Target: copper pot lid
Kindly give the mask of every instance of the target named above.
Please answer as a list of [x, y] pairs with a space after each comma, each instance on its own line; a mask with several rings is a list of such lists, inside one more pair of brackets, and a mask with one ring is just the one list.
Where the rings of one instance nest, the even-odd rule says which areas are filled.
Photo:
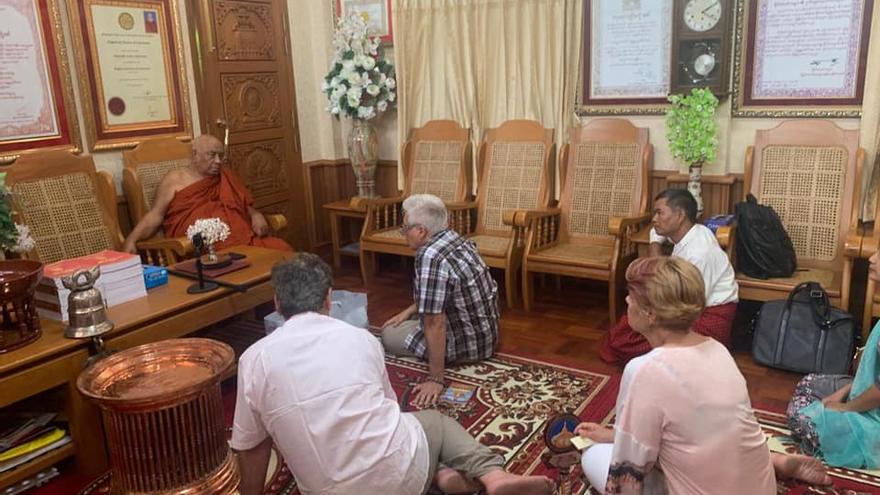
[[234, 352], [229, 345], [212, 339], [196, 338], [185, 338], [168, 340], [139, 346], [116, 353], [96, 362], [90, 367], [81, 372], [77, 380], [77, 386], [81, 393], [94, 400], [101, 406], [109, 409], [120, 410], [149, 408], [154, 409], [184, 403], [219, 380], [234, 362]]

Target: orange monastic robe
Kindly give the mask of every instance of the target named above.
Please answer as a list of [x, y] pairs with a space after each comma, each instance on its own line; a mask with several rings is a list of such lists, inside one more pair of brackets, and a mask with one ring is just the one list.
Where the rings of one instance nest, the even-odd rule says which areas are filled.
[[275, 237], [259, 237], [253, 231], [247, 209], [253, 202], [252, 196], [236, 175], [226, 167], [222, 167], [219, 175], [202, 179], [176, 192], [167, 209], [163, 227], [166, 236], [173, 237], [186, 236], [187, 228], [200, 218], [219, 218], [229, 226], [230, 234], [227, 240], [216, 245], [217, 249], [240, 245], [250, 245], [292, 251], [291, 246], [283, 240]]

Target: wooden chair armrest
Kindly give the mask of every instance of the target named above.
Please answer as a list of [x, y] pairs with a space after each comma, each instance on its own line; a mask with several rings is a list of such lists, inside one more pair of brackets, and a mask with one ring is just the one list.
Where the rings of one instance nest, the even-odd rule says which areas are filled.
[[736, 231], [736, 225], [727, 225], [725, 226], [719, 226], [715, 233], [716, 240], [717, 240], [721, 248], [726, 251], [732, 245]]
[[186, 237], [170, 238], [158, 237], [154, 237], [149, 239], [138, 241], [136, 245], [137, 250], [141, 253], [147, 263], [162, 266], [167, 266], [194, 255], [194, 248], [190, 239]]
[[645, 213], [641, 215], [630, 217], [617, 217], [613, 216], [609, 218], [608, 230], [610, 235], [617, 236], [622, 235], [630, 227], [648, 223], [652, 216], [650, 213]]
[[267, 223], [272, 231], [276, 233], [288, 225], [288, 222], [284, 214], [266, 214], [265, 216]]
[[509, 226], [527, 228], [535, 221], [542, 218], [559, 215], [561, 214], [561, 209], [557, 208], [549, 208], [545, 209], [525, 210], [512, 210], [504, 211], [502, 217], [503, 223]]
[[869, 238], [853, 232], [849, 232], [844, 242], [844, 255], [851, 258], [856, 258], [861, 257], [866, 259], [871, 257], [877, 249], [877, 245], [873, 238]]
[[377, 198], [355, 197], [351, 198], [350, 203], [349, 202], [351, 208], [358, 211], [366, 211], [371, 207], [378, 207], [390, 204], [402, 202], [405, 198], [402, 196], [394, 196], [396, 197], [381, 198]]

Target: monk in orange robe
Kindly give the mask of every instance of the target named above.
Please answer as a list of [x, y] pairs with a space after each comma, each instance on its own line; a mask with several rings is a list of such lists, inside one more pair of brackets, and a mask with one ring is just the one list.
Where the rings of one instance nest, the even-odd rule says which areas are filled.
[[212, 136], [204, 135], [196, 138], [192, 142], [193, 155], [190, 167], [175, 170], [168, 173], [160, 182], [152, 209], [141, 219], [126, 239], [123, 247], [126, 252], [136, 252], [136, 241], [152, 236], [160, 226], [164, 227], [165, 235], [169, 237], [185, 236], [188, 227], [198, 219], [209, 218], [218, 218], [229, 226], [230, 234], [226, 241], [217, 243], [215, 247], [219, 249], [239, 245], [252, 245], [283, 250], [292, 251], [291, 246], [281, 239], [267, 236], [268, 226], [264, 216], [252, 206], [253, 202], [252, 196], [235, 174], [223, 166], [225, 159], [223, 144]]

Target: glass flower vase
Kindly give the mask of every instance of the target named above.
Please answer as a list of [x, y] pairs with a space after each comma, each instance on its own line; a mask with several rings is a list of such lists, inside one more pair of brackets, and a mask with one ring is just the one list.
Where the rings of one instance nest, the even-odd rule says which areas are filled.
[[357, 196], [371, 198], [377, 196], [375, 190], [375, 176], [378, 158], [378, 147], [377, 136], [373, 127], [368, 121], [361, 119], [353, 119], [353, 126], [349, 134], [347, 144], [349, 157], [356, 180]]

